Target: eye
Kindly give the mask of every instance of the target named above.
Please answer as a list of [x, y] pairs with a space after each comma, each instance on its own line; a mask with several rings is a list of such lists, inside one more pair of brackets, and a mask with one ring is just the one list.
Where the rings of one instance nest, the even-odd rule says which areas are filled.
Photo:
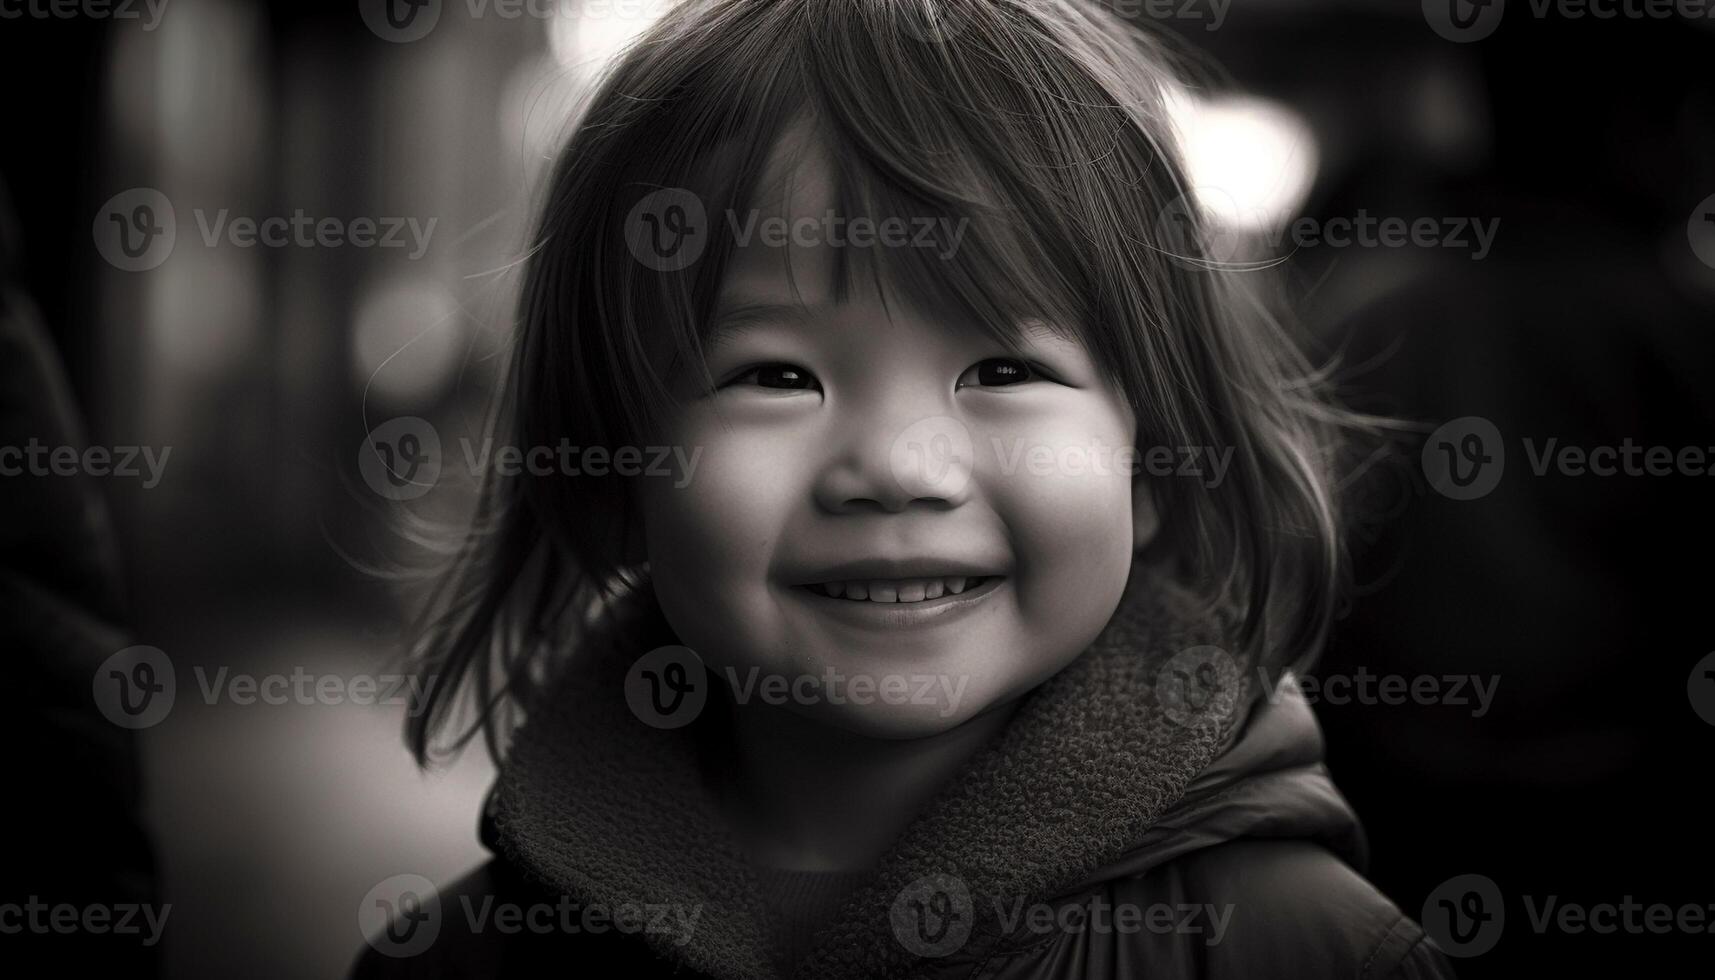
[[750, 368], [732, 378], [728, 385], [749, 385], [767, 389], [789, 391], [821, 390], [819, 383], [809, 371], [795, 365], [784, 363], [767, 363]]
[[975, 364], [958, 379], [958, 387], [976, 386], [985, 387], [1009, 387], [1039, 379], [1037, 373], [1028, 363], [1012, 358], [990, 358]]

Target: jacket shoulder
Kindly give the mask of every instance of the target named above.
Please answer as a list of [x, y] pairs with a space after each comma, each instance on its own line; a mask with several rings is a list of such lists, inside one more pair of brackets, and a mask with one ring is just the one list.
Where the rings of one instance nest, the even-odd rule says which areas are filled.
[[1226, 932], [1206, 950], [1211, 975], [1219, 976], [1312, 976], [1438, 980], [1454, 976], [1450, 963], [1421, 927], [1346, 863], [1318, 843], [1301, 840], [1240, 839], [1194, 852], [1133, 881], [1134, 887], [1151, 892], [1167, 890], [1172, 896], [1150, 900], [1202, 905], [1227, 918]]

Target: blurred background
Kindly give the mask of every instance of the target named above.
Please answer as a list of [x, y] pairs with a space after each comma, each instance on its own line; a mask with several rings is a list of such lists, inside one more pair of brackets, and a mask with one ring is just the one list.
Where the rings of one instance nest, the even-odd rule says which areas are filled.
[[[401, 745], [398, 704], [245, 704], [197, 695], [232, 675], [385, 675], [392, 667], [395, 594], [365, 569], [389, 567], [399, 548], [356, 464], [368, 429], [400, 415], [428, 418], [444, 436], [476, 435], [508, 329], [512, 278], [544, 167], [603, 62], [669, 0], [429, 3], [406, 28], [397, 8], [374, 4], [171, 0], [164, 5], [0, 3], [5, 282], [0, 360], [0, 446], [41, 442], [170, 451], [158, 474], [0, 480], [3, 646], [27, 654], [6, 734], [15, 760], [5, 892], [172, 903], [162, 942], [51, 947], [64, 962], [93, 955], [174, 978], [340, 976], [363, 943], [355, 910], [371, 886], [404, 871], [445, 883], [482, 859], [476, 818], [493, 769], [477, 750], [439, 773], [418, 774]], [[1715, 725], [1698, 715], [1695, 665], [1713, 649], [1711, 476], [1535, 475], [1524, 442], [1715, 448], [1715, 18], [1689, 15], [1571, 16], [1567, 5], [1359, 0], [1111, 1], [1179, 38], [1206, 80], [1177, 107], [1199, 186], [1235, 257], [1279, 266], [1307, 345], [1340, 355], [1342, 391], [1355, 406], [1425, 423], [1486, 419], [1506, 445], [1506, 476], [1469, 500], [1426, 477], [1415, 446], [1355, 477], [1357, 590], [1319, 672], [1466, 679], [1495, 686], [1487, 711], [1456, 703], [1320, 703], [1334, 775], [1368, 825], [1375, 883], [1414, 917], [1455, 875], [1485, 875], [1507, 896], [1505, 931], [1489, 951], [1457, 961], [1463, 977], [1549, 967], [1625, 968], [1679, 953], [1715, 963], [1715, 936], [1535, 932], [1519, 899], [1715, 905], [1715, 855], [1705, 806]], [[166, 651], [180, 691], [169, 715], [135, 731], [88, 720], [90, 678], [132, 643]], [[1338, 221], [1431, 221], [1412, 242], [1336, 245]], [[279, 246], [245, 242], [239, 221], [301, 214], [311, 230]], [[469, 496], [453, 479], [417, 502], [430, 516], [457, 517]], [[372, 219], [397, 245], [359, 245], [358, 218]], [[322, 218], [342, 223], [344, 242], [316, 241]]]

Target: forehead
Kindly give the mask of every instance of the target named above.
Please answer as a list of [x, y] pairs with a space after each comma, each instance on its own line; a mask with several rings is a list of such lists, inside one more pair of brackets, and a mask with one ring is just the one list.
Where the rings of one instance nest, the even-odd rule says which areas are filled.
[[825, 145], [806, 122], [796, 122], [774, 144], [747, 206], [723, 216], [735, 244], [721, 284], [722, 306], [740, 299], [800, 302], [808, 306], [833, 304], [837, 298], [842, 258], [829, 240], [826, 227], [838, 218], [841, 207], [837, 171]]
[[1053, 288], [1038, 279], [1047, 261], [1024, 228], [994, 219], [995, 212], [1016, 210], [938, 204], [904, 182], [904, 175], [880, 166], [805, 113], [783, 125], [764, 154], [747, 191], [730, 200], [728, 212], [713, 218], [732, 245], [720, 268], [712, 307], [702, 328], [716, 337], [726, 328], [763, 321], [824, 320], [849, 311], [864, 321], [913, 321], [954, 337], [977, 331], [1010, 346], [1048, 334], [1077, 338], [1082, 324]]

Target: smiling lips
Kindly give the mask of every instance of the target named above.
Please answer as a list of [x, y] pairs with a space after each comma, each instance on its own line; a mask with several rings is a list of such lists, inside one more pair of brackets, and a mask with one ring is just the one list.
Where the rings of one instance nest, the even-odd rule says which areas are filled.
[[980, 586], [991, 576], [944, 576], [925, 578], [886, 579], [862, 581], [840, 581], [814, 584], [805, 587], [814, 593], [832, 598], [863, 602], [908, 604], [940, 598], [944, 595], [957, 595]]

